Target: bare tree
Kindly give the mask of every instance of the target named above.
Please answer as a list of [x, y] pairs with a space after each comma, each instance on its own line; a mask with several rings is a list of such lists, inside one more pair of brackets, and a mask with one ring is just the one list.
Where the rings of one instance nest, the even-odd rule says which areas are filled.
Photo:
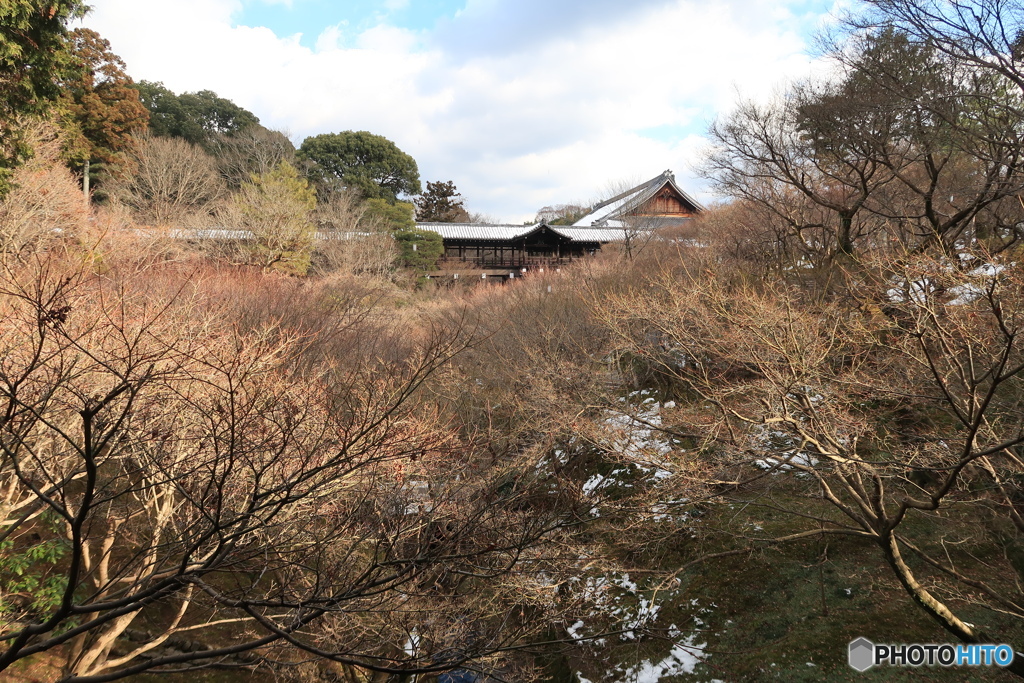
[[1022, 35], [1024, 35], [1024, 7], [1015, 0], [866, 0], [869, 11], [864, 14], [846, 16], [847, 26], [856, 30], [874, 30], [887, 27], [894, 27], [916, 40], [939, 51], [958, 63], [968, 64], [984, 71], [994, 71], [1024, 92], [1024, 73], [1021, 62]]
[[565, 523], [532, 505], [528, 484], [529, 469], [489, 466], [416, 396], [419, 388], [467, 343], [458, 329], [444, 326], [412, 334], [405, 329], [364, 341], [336, 360], [304, 351], [313, 340], [271, 328], [243, 332], [184, 291], [167, 299], [158, 288], [141, 295], [129, 279], [91, 276], [49, 259], [32, 268], [6, 271], [0, 292], [3, 313], [0, 439], [0, 574], [1, 670], [33, 654], [60, 650], [67, 658], [64, 681], [109, 681], [147, 671], [170, 672], [217, 666], [250, 667], [262, 661], [295, 662], [309, 656], [353, 670], [401, 675], [442, 671], [514, 648], [549, 625], [543, 587], [527, 580], [498, 584], [499, 577], [534, 576], [548, 566], [541, 542]]
[[317, 240], [314, 257], [314, 266], [324, 273], [337, 272], [354, 275], [366, 274], [377, 277], [387, 277], [394, 269], [399, 253], [392, 231], [380, 218], [369, 215], [362, 200], [352, 192], [334, 192], [325, 203], [318, 204], [313, 216], [317, 229]]
[[[756, 533], [739, 520], [730, 531], [738, 545], [730, 554], [750, 552], [753, 547], [825, 537], [866, 540], [918, 608], [963, 642], [997, 642], [1024, 620], [1024, 599], [1009, 549], [1024, 530], [1013, 484], [1022, 474], [1024, 354], [1020, 346], [1022, 280], [1020, 270], [989, 264], [967, 276], [946, 261], [918, 258], [909, 265], [884, 264], [874, 279], [858, 272], [855, 300], [814, 302], [804, 293], [780, 285], [735, 283], [706, 263], [689, 273], [664, 273], [649, 286], [613, 300], [605, 307], [608, 324], [619, 336], [619, 349], [647, 361], [689, 397], [660, 429], [698, 444], [697, 452], [719, 471], [703, 501], [725, 500], [758, 514], [784, 514], [790, 523], [785, 534]], [[992, 532], [979, 538], [979, 523], [994, 516], [1002, 521], [985, 524]], [[969, 624], [963, 610], [981, 606], [989, 618], [974, 610]], [[1024, 676], [1024, 665], [1015, 661], [1013, 672]]]
[[115, 183], [111, 193], [115, 198], [134, 210], [140, 221], [160, 226], [181, 224], [187, 216], [208, 206], [224, 194], [223, 184], [217, 173], [214, 160], [201, 148], [178, 138], [144, 136], [138, 142], [132, 156], [132, 172]]
[[839, 79], [794, 87], [772, 105], [742, 104], [732, 115], [714, 124], [711, 133], [718, 147], [709, 155], [704, 171], [725, 195], [761, 204], [787, 231], [810, 265], [857, 252], [897, 249], [951, 248], [977, 235], [995, 238], [994, 245], [1003, 249], [1018, 240], [1015, 197], [1023, 183], [1015, 99], [1000, 77], [960, 62], [889, 27], [871, 33], [854, 35], [832, 51], [843, 72]]
[[285, 133], [267, 129], [257, 124], [248, 126], [239, 131], [228, 134], [220, 134], [208, 143], [207, 147], [215, 156], [218, 170], [231, 188], [236, 189], [250, 181], [253, 175], [261, 175], [269, 173], [279, 166], [282, 162], [295, 163], [295, 149]]

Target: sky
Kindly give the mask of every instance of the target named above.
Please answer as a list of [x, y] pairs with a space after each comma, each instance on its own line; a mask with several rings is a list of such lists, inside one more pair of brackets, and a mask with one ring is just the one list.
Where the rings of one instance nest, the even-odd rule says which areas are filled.
[[469, 209], [501, 222], [522, 223], [546, 205], [590, 202], [623, 182], [638, 183], [671, 168], [682, 188], [706, 203], [714, 198], [694, 172], [707, 145], [706, 127], [742, 99], [766, 100], [786, 85], [822, 68], [813, 50], [813, 36], [835, 16], [841, 0], [89, 0], [93, 8], [83, 23], [108, 39], [134, 79], [160, 82], [177, 93], [209, 89], [255, 113], [266, 127], [286, 132], [297, 146], [309, 135], [361, 129], [387, 137], [417, 161], [422, 181], [454, 181]]

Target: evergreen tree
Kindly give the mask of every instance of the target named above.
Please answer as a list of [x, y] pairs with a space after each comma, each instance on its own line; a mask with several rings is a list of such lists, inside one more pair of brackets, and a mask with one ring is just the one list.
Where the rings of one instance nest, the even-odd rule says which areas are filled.
[[428, 182], [426, 191], [415, 199], [417, 220], [423, 222], [469, 222], [469, 215], [463, 205], [463, 201], [453, 181]]
[[414, 210], [413, 204], [408, 202], [390, 202], [381, 198], [366, 199], [363, 205], [366, 211], [366, 217], [372, 221], [376, 221], [391, 230], [406, 230], [415, 228]]
[[417, 162], [387, 138], [364, 131], [346, 131], [341, 133], [316, 135], [305, 139], [300, 147], [299, 157], [315, 164], [312, 174], [327, 187], [333, 186], [357, 191], [368, 199], [381, 198], [393, 203], [400, 194], [415, 195], [420, 193], [421, 188]]
[[289, 162], [281, 162], [278, 167], [269, 173], [253, 176], [251, 182], [243, 184], [235, 200], [243, 226], [253, 234], [252, 257], [262, 268], [273, 268], [295, 274], [304, 274], [309, 266], [315, 231], [315, 227], [310, 219], [310, 212], [316, 207], [316, 193]]
[[134, 86], [139, 92], [141, 100], [150, 113], [150, 131], [158, 137], [178, 137], [210, 149], [221, 135], [233, 135], [259, 124], [259, 118], [251, 112], [210, 90], [206, 90], [178, 95], [158, 82], [142, 81]]
[[93, 162], [99, 162], [108, 173], [114, 172], [125, 163], [125, 153], [134, 149], [135, 144], [134, 134], [145, 130], [149, 120], [149, 113], [139, 100], [139, 94], [126, 72], [123, 60], [111, 51], [110, 43], [93, 30], [77, 28], [71, 35], [74, 74], [65, 81], [61, 104], [67, 126], [72, 136], [71, 162], [76, 165], [81, 164], [87, 192]]
[[4, 0], [0, 5], [0, 197], [7, 192], [10, 175], [14, 169], [30, 152], [23, 142], [18, 123], [19, 116], [42, 114], [58, 97], [59, 85], [71, 63], [67, 37], [67, 22], [83, 15], [86, 7], [80, 0]]
[[413, 229], [396, 231], [394, 235], [400, 251], [400, 259], [403, 265], [413, 269], [420, 273], [435, 270], [437, 266], [437, 262], [444, 254], [443, 238], [437, 233], [431, 230]]

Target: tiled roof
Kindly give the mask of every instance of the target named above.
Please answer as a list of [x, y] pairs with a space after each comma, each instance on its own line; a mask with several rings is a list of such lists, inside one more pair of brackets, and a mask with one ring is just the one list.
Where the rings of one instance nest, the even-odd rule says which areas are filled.
[[[663, 187], [668, 184], [700, 212], [704, 208], [675, 184], [674, 177], [671, 170], [667, 170], [660, 175], [654, 178], [594, 206], [588, 214], [577, 221], [573, 226], [580, 227], [624, 227], [623, 222], [619, 219], [640, 207], [651, 198]], [[643, 225], [650, 230], [664, 225]], [[678, 222], [677, 218], [674, 223]]]
[[447, 240], [480, 240], [509, 241], [522, 237], [543, 227], [574, 242], [601, 243], [624, 241], [627, 236], [627, 231], [621, 228], [609, 227], [585, 227], [552, 225], [541, 223], [526, 226], [455, 223], [418, 223], [420, 229], [435, 231]]
[[418, 228], [436, 232], [441, 235], [443, 239], [454, 240], [494, 240], [498, 241], [511, 240], [525, 235], [538, 228], [541, 224], [525, 225], [496, 225], [465, 223], [417, 223]]
[[[418, 223], [417, 228], [437, 232], [444, 240], [510, 241], [527, 235], [541, 228], [545, 228], [573, 242], [602, 243], [624, 241], [627, 235], [627, 230], [613, 227], [600, 227], [554, 226], [541, 223], [530, 225], [497, 225], [458, 223]], [[210, 228], [208, 229], [178, 229], [167, 231], [167, 236], [175, 239], [198, 240], [245, 240], [252, 239], [252, 233], [246, 230], [223, 228]], [[352, 239], [369, 236], [371, 233], [355, 232], [337, 232], [325, 231], [315, 233], [315, 240]]]
[[[166, 231], [166, 236], [174, 239], [197, 240], [247, 240], [253, 238], [253, 233], [247, 230], [227, 228], [208, 228], [206, 229], [174, 229]], [[320, 241], [327, 240], [350, 239], [369, 236], [373, 233], [363, 232], [351, 232], [319, 231], [314, 234], [314, 239]], [[161, 233], [143, 229], [142, 233], [151, 236]]]
[[574, 242], [593, 242], [602, 243], [622, 241], [626, 239], [627, 232], [623, 229], [605, 228], [586, 228], [570, 226], [547, 226], [553, 231], [569, 239]]

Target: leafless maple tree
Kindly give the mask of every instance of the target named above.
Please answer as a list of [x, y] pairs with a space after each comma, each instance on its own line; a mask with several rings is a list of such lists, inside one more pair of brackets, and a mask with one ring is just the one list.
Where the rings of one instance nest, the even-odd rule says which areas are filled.
[[299, 665], [306, 657], [350, 671], [408, 674], [444, 671], [473, 660], [484, 664], [548, 628], [546, 588], [534, 579], [548, 566], [543, 545], [565, 522], [535, 506], [521, 468], [483, 459], [426, 403], [415, 399], [421, 386], [468, 343], [458, 325], [374, 333], [335, 359], [316, 339], [277, 327], [235, 328], [223, 309], [210, 308], [187, 280], [172, 297], [111, 273], [98, 277], [54, 257], [7, 272], [2, 279], [0, 466], [0, 570], [6, 577], [0, 600], [0, 670], [37, 653], [62, 652], [67, 681], [108, 681], [147, 671], [182, 671], [213, 666]]
[[[968, 274], [943, 259], [918, 258], [849, 274], [858, 294], [840, 301], [815, 300], [793, 287], [731, 279], [708, 264], [687, 273], [666, 272], [647, 287], [613, 299], [605, 307], [606, 321], [619, 337], [618, 349], [643, 359], [676, 383], [686, 400], [664, 416], [666, 433], [693, 440], [700, 457], [718, 471], [704, 500], [725, 499], [767, 513], [783, 513], [791, 523], [784, 534], [732, 529], [739, 548], [724, 554], [749, 552], [751, 547], [825, 537], [867, 540], [916, 605], [963, 642], [1000, 642], [999, 625], [1024, 620], [1024, 601], [1015, 564], [1004, 555], [1023, 531], [1016, 483], [1022, 475], [1024, 353], [1020, 343], [1023, 281], [1019, 269], [988, 264]], [[951, 547], [970, 541], [996, 548], [985, 560]], [[968, 624], [961, 609], [982, 606], [993, 618]], [[1012, 671], [1024, 676], [1024, 667], [1014, 663]]]

